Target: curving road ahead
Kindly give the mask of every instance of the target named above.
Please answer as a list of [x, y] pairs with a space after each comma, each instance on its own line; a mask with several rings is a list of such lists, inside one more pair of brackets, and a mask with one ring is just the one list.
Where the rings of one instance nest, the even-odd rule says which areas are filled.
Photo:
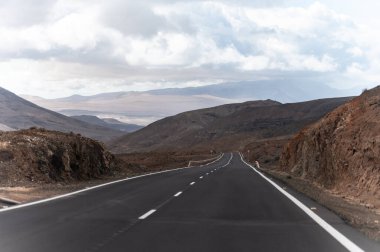
[[309, 199], [288, 189], [283, 190], [281, 184], [277, 185], [254, 170], [240, 159], [239, 153], [228, 153], [214, 163], [201, 167], [182, 169], [129, 179], [42, 202], [30, 204], [13, 209], [0, 210], [0, 251], [39, 251], [160, 251], [164, 252], [195, 251], [314, 251], [380, 251], [378, 244], [368, 240], [362, 235], [343, 223], [338, 217]]

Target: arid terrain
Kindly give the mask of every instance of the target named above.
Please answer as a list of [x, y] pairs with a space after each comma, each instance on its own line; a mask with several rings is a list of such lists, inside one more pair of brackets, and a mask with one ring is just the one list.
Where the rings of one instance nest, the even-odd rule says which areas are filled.
[[380, 101], [380, 86], [378, 88], [365, 92], [359, 97], [333, 111], [316, 123], [302, 131], [289, 142], [284, 150], [281, 159], [281, 170], [301, 178], [312, 181], [317, 184], [323, 187], [353, 198], [364, 201], [380, 209], [380, 194], [379, 190], [380, 182]]
[[70, 134], [33, 128], [26, 130], [7, 132], [0, 132], [0, 206], [2, 198], [23, 202], [39, 199], [81, 189], [90, 186], [114, 180], [156, 171], [188, 166], [190, 161], [215, 159], [218, 155], [193, 152], [174, 153], [170, 152], [114, 155], [107, 151], [102, 143], [76, 134]]
[[[358, 228], [373, 238], [380, 239], [380, 196], [379, 192], [380, 182], [379, 156], [380, 150], [380, 87], [367, 91], [360, 96], [334, 110], [317, 122], [302, 130], [287, 143], [282, 151], [279, 165], [266, 164], [263, 160], [259, 158], [265, 171], [289, 184], [298, 190], [307, 194], [339, 214], [350, 223]], [[249, 156], [250, 161], [254, 162], [256, 157], [260, 156], [256, 146], [249, 146], [255, 154]]]
[[16, 186], [21, 184], [32, 185], [39, 183], [66, 182], [75, 181], [88, 180], [110, 174], [117, 168], [115, 158], [112, 154], [108, 152], [102, 144], [94, 140], [89, 139], [76, 134], [70, 134], [33, 128], [28, 130], [5, 132], [0, 133], [0, 184], [3, 186]]
[[[210, 162], [218, 157], [219, 153], [240, 150], [248, 161], [254, 164], [259, 161], [262, 171], [299, 191], [304, 193], [334, 211], [349, 223], [375, 239], [380, 239], [380, 205], [379, 194], [380, 178], [378, 154], [380, 150], [378, 139], [380, 111], [380, 88], [363, 92], [359, 98], [336, 98], [289, 104], [283, 104], [270, 100], [223, 105], [217, 107], [187, 112], [160, 120], [136, 132], [125, 135], [109, 144], [114, 154], [108, 153], [106, 145], [74, 133], [64, 133], [35, 128], [25, 130], [0, 133], [0, 198], [25, 202], [40, 199], [131, 176], [157, 171], [189, 166], [190, 161]], [[83, 120], [90, 124], [94, 120], [102, 124], [97, 117], [86, 116]]]
[[287, 136], [294, 134], [307, 125], [318, 120], [326, 114], [345, 102], [351, 98], [335, 98], [333, 99], [325, 99], [299, 103], [285, 104], [270, 100], [248, 102], [235, 104], [231, 104], [205, 109], [192, 111], [183, 113], [157, 121], [138, 131], [124, 136], [114, 141], [110, 145], [110, 149], [116, 153], [142, 152], [162, 150], [170, 151], [185, 150], [202, 150], [207, 151], [214, 150], [218, 152], [235, 150], [240, 149], [251, 142], [264, 139]]

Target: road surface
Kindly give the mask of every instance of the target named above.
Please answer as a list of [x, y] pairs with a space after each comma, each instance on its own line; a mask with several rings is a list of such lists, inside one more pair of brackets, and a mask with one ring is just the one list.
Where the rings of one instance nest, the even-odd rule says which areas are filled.
[[[313, 219], [274, 186], [242, 161], [238, 153], [228, 153], [216, 162], [202, 167], [182, 169], [132, 179], [104, 186], [52, 200], [7, 211], [0, 211], [0, 251], [26, 251], [30, 252], [57, 251], [156, 251], [160, 252], [201, 251], [231, 252], [238, 251], [348, 251], [347, 247]], [[343, 223], [339, 218], [322, 207], [302, 196], [288, 190], [309, 208], [311, 203], [316, 208], [314, 212], [330, 223], [332, 228], [359, 248], [368, 251], [380, 251], [377, 244], [368, 240], [363, 236]]]

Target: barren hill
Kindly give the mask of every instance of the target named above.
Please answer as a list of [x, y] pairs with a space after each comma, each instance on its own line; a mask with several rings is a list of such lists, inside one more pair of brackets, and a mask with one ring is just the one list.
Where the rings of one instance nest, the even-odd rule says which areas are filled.
[[299, 133], [286, 147], [281, 158], [282, 170], [344, 195], [349, 198], [358, 199], [376, 206], [378, 210], [380, 206], [380, 152], [380, 87], [365, 92], [360, 96], [334, 110], [316, 123]]
[[82, 134], [86, 136], [100, 140], [105, 141], [124, 134], [123, 132], [100, 126], [94, 125], [71, 118], [49, 110], [45, 109], [25, 100], [10, 92], [0, 87], [0, 123], [3, 129], [26, 129], [32, 127], [38, 127], [65, 132], [73, 132]]
[[271, 100], [247, 102], [243, 103], [223, 105], [217, 107], [187, 112], [163, 119], [152, 124], [134, 133], [122, 137], [113, 142], [111, 146], [113, 151], [118, 153], [129, 152], [135, 152], [159, 150], [178, 150], [190, 148], [208, 150], [224, 151], [237, 149], [245, 145], [254, 139], [272, 138], [295, 134], [299, 130], [308, 124], [316, 121], [330, 111], [347, 101], [349, 98], [333, 98], [299, 103], [287, 104], [283, 104]]

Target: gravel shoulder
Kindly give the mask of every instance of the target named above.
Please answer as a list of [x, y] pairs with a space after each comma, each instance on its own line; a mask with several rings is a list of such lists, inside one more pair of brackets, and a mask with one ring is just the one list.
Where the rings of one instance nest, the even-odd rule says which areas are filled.
[[330, 190], [328, 190], [301, 178], [291, 176], [284, 172], [260, 168], [260, 170], [271, 177], [279, 180], [299, 192], [303, 193], [320, 204], [328, 208], [342, 218], [345, 222], [359, 230], [373, 240], [380, 241], [380, 210], [375, 208], [373, 205], [369, 205], [354, 198], [349, 198]]

